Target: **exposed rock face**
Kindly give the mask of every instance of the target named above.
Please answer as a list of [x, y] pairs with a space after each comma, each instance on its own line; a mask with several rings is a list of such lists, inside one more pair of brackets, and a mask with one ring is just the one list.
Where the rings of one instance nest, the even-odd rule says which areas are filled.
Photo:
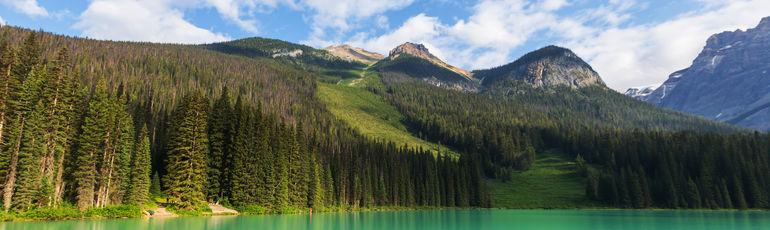
[[455, 67], [446, 63], [442, 61], [438, 58], [431, 54], [425, 46], [421, 44], [416, 44], [407, 42], [401, 45], [400, 45], [393, 49], [389, 53], [389, 57], [391, 60], [396, 58], [402, 54], [406, 54], [414, 56], [425, 59], [435, 64], [448, 69], [454, 72], [463, 76], [468, 79], [472, 79], [472, 74], [470, 71]]
[[524, 81], [536, 88], [550, 88], [560, 86], [567, 86], [573, 88], [580, 88], [595, 85], [605, 85], [598, 74], [585, 62], [570, 50], [555, 46], [549, 46], [529, 53], [512, 63], [499, 67], [487, 70], [476, 71], [474, 77], [480, 80], [483, 85], [488, 86], [496, 82], [510, 78]]
[[770, 16], [763, 19], [757, 27], [746, 31], [737, 30], [732, 32], [723, 32], [709, 37], [704, 48], [690, 67], [673, 73], [666, 82], [648, 96], [641, 99], [654, 104], [688, 113], [699, 115], [712, 119], [764, 131], [770, 130]]
[[340, 45], [333, 45], [322, 49], [328, 51], [332, 54], [345, 60], [352, 61], [358, 61], [366, 64], [370, 64], [376, 62], [385, 58], [384, 56], [378, 53], [367, 51], [363, 49], [350, 46], [346, 44]]

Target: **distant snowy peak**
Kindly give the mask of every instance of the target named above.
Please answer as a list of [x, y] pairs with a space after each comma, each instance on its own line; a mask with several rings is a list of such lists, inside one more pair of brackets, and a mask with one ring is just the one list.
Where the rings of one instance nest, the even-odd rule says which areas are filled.
[[643, 100], [655, 91], [659, 86], [660, 85], [648, 85], [650, 86], [632, 87], [626, 90], [625, 95], [641, 100]]

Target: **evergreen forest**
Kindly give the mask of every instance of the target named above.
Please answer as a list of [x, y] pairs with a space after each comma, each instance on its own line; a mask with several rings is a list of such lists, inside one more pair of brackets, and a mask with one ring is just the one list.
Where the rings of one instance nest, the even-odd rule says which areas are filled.
[[[500, 78], [476, 94], [437, 87], [421, 80], [425, 76], [443, 76], [453, 80], [455, 74], [415, 57], [403, 58], [396, 63], [379, 62], [372, 71], [362, 63], [345, 61], [323, 51], [278, 40], [255, 38], [204, 45], [186, 45], [104, 41], [71, 37], [7, 26], [0, 27], [0, 182], [3, 210], [23, 216], [43, 210], [69, 210], [82, 214], [114, 209], [129, 210], [136, 217], [143, 209], [164, 203], [183, 213], [205, 212], [209, 203], [220, 203], [244, 213], [290, 213], [310, 209], [323, 211], [397, 208], [492, 207], [488, 181], [509, 181], [513, 173], [531, 170], [540, 152], [561, 152], [575, 163], [585, 198], [606, 208], [770, 209], [770, 135], [665, 109], [627, 97], [601, 85], [576, 89], [567, 87], [546, 89], [533, 88], [518, 79]], [[412, 136], [448, 149], [427, 149], [361, 134], [358, 130], [329, 111], [326, 102], [318, 97], [319, 85], [340, 82], [357, 73], [368, 79], [359, 89], [393, 107], [403, 118], [400, 122]], [[300, 55], [271, 56], [273, 50], [302, 50]], [[341, 78], [333, 73], [352, 72]]]

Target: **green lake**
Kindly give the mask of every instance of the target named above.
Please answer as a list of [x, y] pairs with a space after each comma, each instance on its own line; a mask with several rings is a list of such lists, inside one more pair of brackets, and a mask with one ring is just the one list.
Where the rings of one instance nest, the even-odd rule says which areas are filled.
[[313, 229], [393, 229], [403, 230], [407, 229], [424, 230], [432, 229], [451, 230], [465, 230], [498, 229], [502, 230], [529, 229], [545, 230], [550, 229], [589, 229], [593, 230], [608, 229], [616, 230], [659, 229], [673, 230], [682, 229], [704, 230], [713, 229], [770, 229], [770, 212], [738, 211], [635, 211], [613, 210], [432, 210], [428, 211], [396, 211], [306, 214], [284, 215], [253, 215], [161, 218], [149, 219], [145, 218], [127, 219], [87, 220], [21, 222], [0, 223], [0, 230], [18, 229], [39, 230], [115, 230], [154, 229], [177, 230], [216, 229], [288, 229], [292, 230]]

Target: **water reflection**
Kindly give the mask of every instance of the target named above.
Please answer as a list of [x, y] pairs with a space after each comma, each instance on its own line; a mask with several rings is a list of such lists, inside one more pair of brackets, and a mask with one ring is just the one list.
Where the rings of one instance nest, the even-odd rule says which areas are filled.
[[0, 230], [12, 229], [29, 230], [56, 230], [73, 229], [92, 230], [155, 229], [178, 230], [215, 229], [292, 229], [410, 229], [429, 230], [433, 229], [450, 230], [501, 229], [509, 230], [522, 229], [626, 229], [631, 230], [650, 229], [759, 229], [770, 227], [770, 215], [766, 212], [727, 212], [705, 211], [618, 211], [596, 210], [440, 210], [436, 211], [406, 211], [327, 213], [284, 215], [190, 217], [93, 220], [51, 221], [0, 223]]

